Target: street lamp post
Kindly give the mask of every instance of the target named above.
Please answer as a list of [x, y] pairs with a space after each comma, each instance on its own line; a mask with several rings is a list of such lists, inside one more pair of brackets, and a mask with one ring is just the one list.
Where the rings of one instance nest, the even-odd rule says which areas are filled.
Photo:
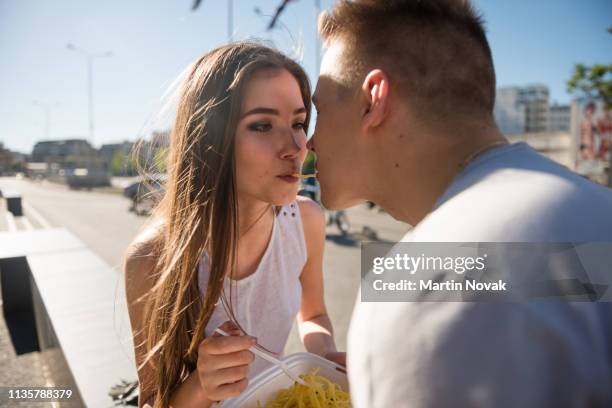
[[[228, 42], [232, 42], [233, 40], [233, 0], [227, 0], [227, 34]], [[193, 7], [192, 5], [192, 10], [196, 10], [201, 4], [203, 0], [194, 0]]]
[[42, 108], [44, 112], [45, 116], [45, 122], [44, 129], [45, 139], [49, 140], [50, 118], [50, 112], [51, 108], [57, 107], [59, 104], [56, 102], [52, 104], [49, 104], [43, 103], [37, 100], [34, 100], [33, 103], [35, 105]]
[[228, 0], [228, 28], [227, 26], [228, 34], [228, 41], [231, 42], [233, 41], [233, 0]]
[[316, 28], [317, 26], [317, 19], [321, 12], [321, 7], [320, 0], [314, 0], [315, 2], [315, 59], [315, 81], [317, 76], [318, 78], [320, 67], [320, 52], [321, 54], [319, 36]]
[[113, 56], [112, 52], [108, 51], [104, 53], [93, 53], [76, 46], [72, 43], [67, 44], [67, 49], [74, 51], [86, 57], [87, 64], [88, 86], [88, 94], [89, 116], [89, 136], [90, 142], [93, 147], [94, 139], [94, 116], [93, 93], [93, 62], [95, 58], [107, 58]]

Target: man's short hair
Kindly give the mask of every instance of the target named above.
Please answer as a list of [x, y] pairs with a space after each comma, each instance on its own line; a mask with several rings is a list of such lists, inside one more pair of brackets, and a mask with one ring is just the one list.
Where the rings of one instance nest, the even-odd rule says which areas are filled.
[[342, 85], [352, 88], [360, 86], [369, 70], [380, 67], [389, 77], [391, 82], [426, 120], [440, 120], [479, 116], [492, 118], [495, 95], [495, 76], [492, 57], [481, 17], [467, 0], [340, 0], [331, 10], [322, 14], [319, 19], [319, 31], [325, 43], [340, 39], [345, 47], [341, 77]]

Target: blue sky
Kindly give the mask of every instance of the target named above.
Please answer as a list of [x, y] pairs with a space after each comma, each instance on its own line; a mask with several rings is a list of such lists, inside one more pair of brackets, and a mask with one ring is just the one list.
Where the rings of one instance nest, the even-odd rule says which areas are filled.
[[[227, 41], [227, 9], [225, 0], [205, 0], [197, 11], [191, 12], [192, 0], [53, 0], [0, 0], [0, 141], [13, 150], [29, 153], [36, 141], [44, 139], [45, 119], [44, 110], [33, 101], [50, 105], [49, 139], [88, 138], [88, 107], [86, 62], [84, 57], [65, 48], [69, 42], [95, 53], [112, 51], [113, 57], [96, 59], [94, 65], [95, 145], [134, 139], [146, 132], [160, 108], [160, 99], [168, 87], [187, 65], [205, 51]], [[612, 23], [612, 0], [514, 0], [474, 0], [475, 5], [485, 15], [499, 86], [543, 83], [550, 87], [552, 100], [567, 104], [571, 98], [565, 91], [565, 84], [575, 63], [611, 63], [612, 37], [606, 30]], [[269, 19], [257, 16], [253, 9], [258, 6], [263, 13], [272, 14], [279, 0], [234, 0], [234, 39], [254, 37], [270, 40], [287, 53], [298, 55], [315, 84], [315, 9], [313, 0], [301, 0], [291, 3], [281, 19], [287, 29], [280, 28], [270, 33], [265, 29]], [[322, 9], [329, 7], [333, 0], [321, 0]]]

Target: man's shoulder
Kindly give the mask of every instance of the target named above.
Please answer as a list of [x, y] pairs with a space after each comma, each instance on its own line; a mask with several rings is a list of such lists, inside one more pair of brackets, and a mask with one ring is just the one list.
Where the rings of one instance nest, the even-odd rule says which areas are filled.
[[[453, 191], [445, 197], [444, 201], [408, 234], [406, 239], [428, 241], [521, 241], [544, 240], [549, 241], [600, 240], [608, 227], [610, 231], [608, 238], [612, 240], [612, 217], [605, 217], [612, 205], [612, 190], [583, 179], [568, 169], [551, 167], [553, 171], [545, 171], [526, 168], [504, 168], [482, 174], [474, 182], [451, 186]], [[579, 237], [576, 233], [577, 229], [581, 231]]]

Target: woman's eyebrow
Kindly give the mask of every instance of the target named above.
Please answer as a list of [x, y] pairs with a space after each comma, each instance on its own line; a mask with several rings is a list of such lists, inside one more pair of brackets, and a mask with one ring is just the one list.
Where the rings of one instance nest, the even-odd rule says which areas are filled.
[[270, 114], [279, 116], [278, 115], [280, 114], [278, 110], [271, 108], [262, 107], [259, 107], [252, 109], [242, 115], [241, 118], [243, 118], [250, 115], [257, 114]]
[[[241, 118], [243, 118], [250, 115], [257, 114], [269, 114], [279, 116], [280, 114], [278, 110], [276, 109], [264, 107], [258, 107], [253, 109], [252, 109], [242, 115]], [[292, 113], [295, 115], [302, 113], [306, 113], [306, 107], [302, 107], [297, 109]]]

